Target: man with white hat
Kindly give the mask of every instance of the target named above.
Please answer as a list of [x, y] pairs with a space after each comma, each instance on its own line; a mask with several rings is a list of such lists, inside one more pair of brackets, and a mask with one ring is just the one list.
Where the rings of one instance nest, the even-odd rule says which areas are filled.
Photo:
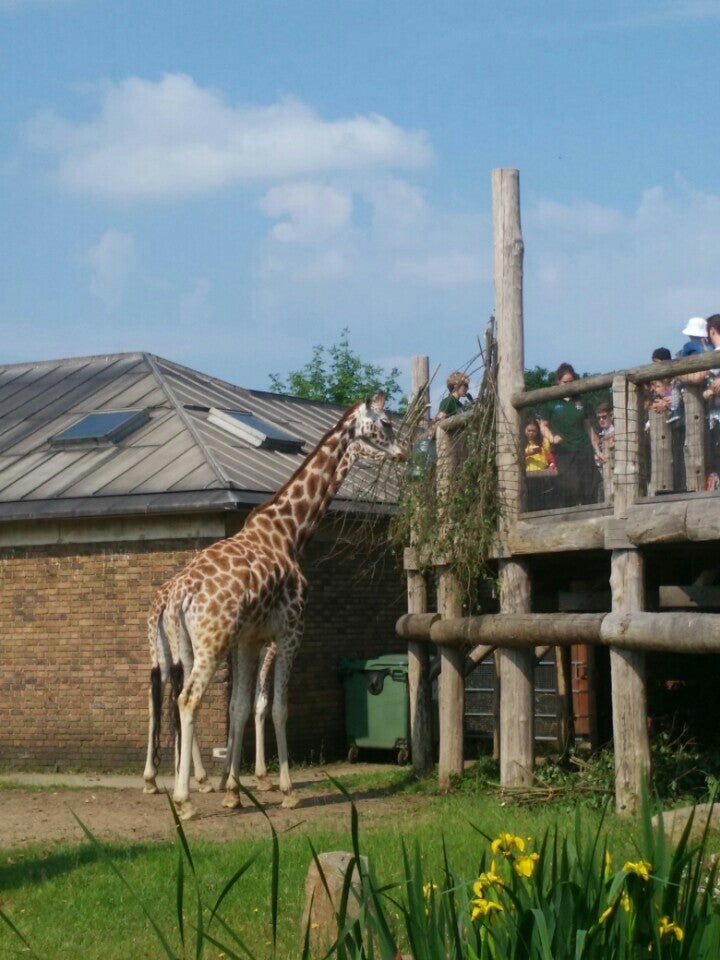
[[682, 333], [690, 338], [683, 346], [679, 355], [682, 357], [703, 353], [711, 349], [708, 339], [707, 324], [705, 319], [701, 317], [691, 317], [682, 331]]

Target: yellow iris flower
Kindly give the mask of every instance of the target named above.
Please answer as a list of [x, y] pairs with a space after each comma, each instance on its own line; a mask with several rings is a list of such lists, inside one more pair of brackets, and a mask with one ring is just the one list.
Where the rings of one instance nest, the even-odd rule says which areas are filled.
[[488, 917], [492, 919], [494, 913], [498, 913], [504, 911], [502, 905], [494, 901], [480, 897], [472, 901], [471, 921], [479, 917]]
[[508, 832], [502, 832], [499, 837], [491, 842], [491, 849], [493, 854], [503, 853], [507, 854], [517, 849], [521, 854], [525, 849], [525, 842], [520, 836], [513, 835]]
[[496, 872], [496, 865], [495, 860], [493, 860], [489, 870], [480, 874], [477, 882], [482, 886], [491, 886], [495, 884], [501, 886], [505, 885], [503, 877]]
[[660, 917], [659, 926], [659, 930], [661, 937], [673, 935], [678, 941], [682, 941], [684, 938], [684, 930], [674, 922], [667, 916]]
[[634, 873], [641, 877], [644, 881], [648, 881], [650, 877], [650, 872], [652, 869], [652, 864], [646, 861], [642, 860], [641, 861], [635, 862], [627, 861], [623, 866], [623, 871], [629, 873]]
[[523, 855], [516, 858], [513, 863], [513, 868], [518, 876], [529, 878], [532, 877], [535, 868], [540, 856], [536, 853], [532, 853], [527, 855]]

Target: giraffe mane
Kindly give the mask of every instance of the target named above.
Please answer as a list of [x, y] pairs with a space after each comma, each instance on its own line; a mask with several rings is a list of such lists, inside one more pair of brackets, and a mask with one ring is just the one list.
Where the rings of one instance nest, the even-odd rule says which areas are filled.
[[254, 507], [246, 519], [246, 523], [258, 513], [263, 511], [275, 504], [280, 496], [285, 490], [297, 477], [305, 467], [306, 463], [327, 443], [332, 435], [341, 430], [346, 423], [366, 401], [361, 400], [352, 405], [335, 424], [326, 431], [310, 452], [306, 455], [290, 477], [269, 499]]

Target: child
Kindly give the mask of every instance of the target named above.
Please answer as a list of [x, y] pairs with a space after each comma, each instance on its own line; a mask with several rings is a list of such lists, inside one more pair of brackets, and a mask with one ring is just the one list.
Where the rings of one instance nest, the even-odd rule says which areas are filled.
[[550, 469], [557, 469], [551, 449], [549, 439], [541, 437], [539, 425], [536, 420], [531, 420], [525, 425], [524, 432], [526, 441], [525, 448], [525, 466], [526, 472], [535, 472]]

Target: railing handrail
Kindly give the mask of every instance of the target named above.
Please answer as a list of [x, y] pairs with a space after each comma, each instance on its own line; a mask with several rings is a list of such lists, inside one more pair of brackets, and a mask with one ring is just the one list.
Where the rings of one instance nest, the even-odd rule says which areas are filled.
[[522, 391], [512, 395], [511, 402], [516, 409], [522, 409], [528, 406], [565, 397], [575, 396], [592, 391], [611, 387], [615, 377], [622, 376], [632, 383], [638, 384], [657, 379], [671, 379], [685, 374], [706, 371], [720, 366], [720, 352], [715, 350], [669, 361], [657, 362], [613, 372], [585, 377], [571, 382], [528, 391]]

